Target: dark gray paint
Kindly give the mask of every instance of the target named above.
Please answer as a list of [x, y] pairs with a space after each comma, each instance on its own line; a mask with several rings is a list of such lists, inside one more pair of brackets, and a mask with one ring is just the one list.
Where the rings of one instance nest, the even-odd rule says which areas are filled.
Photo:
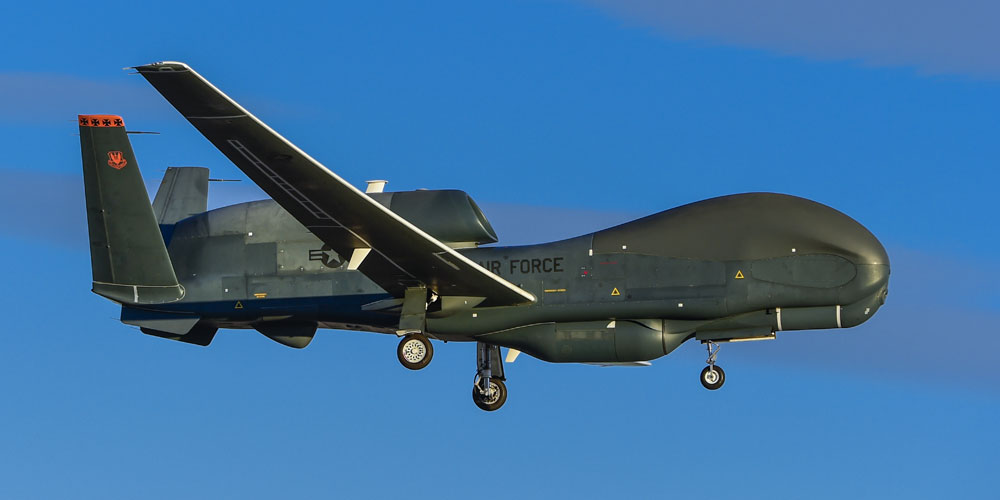
[[108, 115], [81, 115], [79, 127], [93, 278], [92, 291], [113, 300], [124, 303], [158, 303], [175, 301], [183, 297], [183, 289], [179, 286], [151, 207], [136, 160], [121, 117]]
[[[466, 249], [461, 252], [476, 262], [500, 261], [498, 274], [540, 297], [535, 305], [511, 307], [482, 307], [456, 312], [428, 311], [427, 330], [431, 335], [448, 340], [480, 340], [515, 348], [551, 361], [617, 362], [647, 360], [668, 353], [686, 338], [722, 340], [763, 337], [778, 329], [776, 308], [782, 308], [782, 331], [836, 327], [836, 306], [841, 305], [841, 326], [855, 326], [871, 317], [884, 300], [889, 268], [884, 250], [865, 228], [834, 209], [799, 198], [771, 193], [752, 193], [711, 199], [588, 235], [547, 244]], [[333, 324], [369, 321], [368, 330], [379, 331], [398, 322], [399, 308], [352, 312], [345, 317], [307, 306], [328, 297], [375, 296], [386, 293], [359, 272], [346, 270], [345, 264], [333, 269], [309, 258], [309, 250], [321, 249], [322, 243], [272, 201], [259, 201], [219, 209], [179, 222], [168, 250], [189, 295], [181, 302], [232, 304], [242, 300], [247, 308], [278, 299], [297, 299], [301, 304], [291, 316], [294, 321]], [[684, 240], [686, 250], [701, 241], [709, 255], [726, 256], [736, 244], [756, 248], [753, 259], [714, 260], [691, 258], [689, 253], [672, 254], [678, 246], [656, 247], [636, 236], [644, 232], [664, 241]], [[742, 219], [753, 231], [715, 231], [688, 226], [674, 227], [678, 212], [711, 220]], [[802, 219], [814, 221], [801, 227], [834, 227], [839, 232], [826, 234], [811, 230], [803, 235], [769, 230], [784, 222], [761, 220], [790, 209]], [[264, 315], [243, 318], [241, 309], [201, 320], [217, 327], [258, 328]], [[560, 258], [560, 272], [520, 272], [522, 267], [511, 262]], [[590, 251], [601, 240], [607, 253]], [[267, 292], [266, 299], [253, 299], [256, 292]], [[804, 253], [811, 248], [835, 253]], [[628, 327], [606, 328], [611, 321]], [[624, 250], [614, 241], [628, 241]]]
[[157, 221], [160, 225], [170, 225], [190, 216], [205, 212], [207, 208], [209, 169], [202, 167], [168, 167], [165, 173], [152, 204], [154, 213]]
[[[157, 313], [139, 325], [170, 324], [175, 331], [153, 334], [200, 344], [209, 342], [217, 328], [253, 328], [289, 346], [306, 346], [314, 326], [392, 333], [400, 327], [404, 290], [428, 290], [425, 331], [437, 339], [481, 342], [520, 349], [545, 360], [557, 362], [640, 362], [667, 354], [688, 338], [710, 341], [770, 338], [776, 331], [850, 327], [868, 320], [886, 300], [890, 261], [880, 242], [858, 222], [827, 206], [797, 197], [770, 193], [737, 194], [697, 202], [594, 233], [551, 243], [524, 246], [465, 248], [458, 251], [474, 265], [441, 244], [441, 238], [463, 247], [497, 240], [489, 223], [469, 196], [457, 191], [422, 191], [365, 196], [275, 134], [182, 63], [160, 63], [137, 68], [189, 121], [278, 202], [262, 201], [225, 207], [181, 220], [172, 228], [168, 256], [186, 295], [174, 304], [144, 305], [145, 314]], [[344, 265], [352, 250], [368, 242], [374, 250], [356, 272]], [[193, 314], [200, 319], [187, 335], [176, 334], [184, 322], [163, 322], [170, 313], [189, 323]], [[161, 265], [164, 258], [143, 256], [149, 263]]]

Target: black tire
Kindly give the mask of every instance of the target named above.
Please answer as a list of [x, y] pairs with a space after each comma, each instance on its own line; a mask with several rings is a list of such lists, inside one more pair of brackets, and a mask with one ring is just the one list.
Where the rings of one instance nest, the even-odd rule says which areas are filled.
[[484, 398], [479, 389], [478, 386], [474, 385], [472, 394], [475, 404], [481, 409], [485, 411], [494, 411], [503, 406], [507, 399], [507, 390], [503, 381], [493, 376], [490, 380], [491, 389], [497, 390], [495, 397], [489, 398]]
[[397, 355], [398, 359], [403, 366], [411, 370], [418, 370], [427, 366], [430, 362], [433, 356], [433, 346], [427, 337], [422, 334], [410, 334], [403, 337], [397, 348]]
[[[717, 365], [713, 366], [707, 366], [702, 370], [700, 378], [702, 385], [707, 389], [712, 390], [716, 390], [722, 387], [725, 381], [725, 372]], [[711, 381], [712, 377], [708, 375], [710, 370], [714, 370], [717, 374], [717, 380]]]

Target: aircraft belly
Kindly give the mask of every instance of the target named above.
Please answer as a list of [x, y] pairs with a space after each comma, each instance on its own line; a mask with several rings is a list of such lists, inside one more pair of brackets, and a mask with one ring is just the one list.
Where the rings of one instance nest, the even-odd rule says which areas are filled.
[[177, 303], [156, 307], [157, 311], [200, 316], [203, 323], [225, 328], [249, 328], [261, 321], [286, 321], [316, 323], [322, 326], [328, 324], [349, 324], [354, 326], [348, 329], [371, 331], [388, 331], [395, 326], [399, 316], [383, 313], [363, 311], [362, 306], [369, 303], [385, 299], [389, 295], [383, 294], [366, 294], [327, 296], [306, 296], [276, 299], [251, 299], [236, 301], [208, 301]]
[[517, 349], [540, 359], [551, 362], [603, 362], [626, 363], [652, 360], [670, 353], [690, 336], [686, 333], [676, 334], [663, 331], [663, 322], [654, 320], [620, 320], [611, 322], [605, 321], [551, 323], [530, 325], [502, 331], [485, 336], [488, 342]]
[[673, 300], [631, 300], [619, 302], [599, 303], [579, 303], [524, 306], [513, 308], [483, 308], [465, 312], [461, 312], [447, 318], [428, 318], [427, 324], [429, 333], [453, 335], [479, 335], [530, 324], [552, 322], [589, 321], [609, 320], [616, 318], [651, 318], [696, 319], [714, 318], [722, 316], [722, 299], [709, 299], [704, 301], [683, 302], [684, 307], [677, 308], [678, 302]]

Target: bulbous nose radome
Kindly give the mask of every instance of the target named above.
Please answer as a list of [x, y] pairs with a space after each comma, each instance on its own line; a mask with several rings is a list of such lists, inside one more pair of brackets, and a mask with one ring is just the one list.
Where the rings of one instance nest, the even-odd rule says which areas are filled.
[[855, 298], [860, 297], [842, 308], [841, 315], [841, 326], [846, 328], [856, 326], [870, 319], [885, 302], [888, 294], [888, 284], [890, 273], [889, 259], [884, 247], [872, 234], [859, 225], [860, 232], [865, 233], [857, 235], [857, 245], [850, 249], [855, 253], [853, 260], [857, 269], [857, 275], [848, 294]]
[[866, 296], [876, 293], [881, 293], [887, 288], [890, 272], [889, 258], [883, 244], [869, 231], [858, 223], [856, 233], [850, 236], [851, 241], [844, 246], [853, 254], [849, 257], [855, 264], [862, 287], [861, 292]]

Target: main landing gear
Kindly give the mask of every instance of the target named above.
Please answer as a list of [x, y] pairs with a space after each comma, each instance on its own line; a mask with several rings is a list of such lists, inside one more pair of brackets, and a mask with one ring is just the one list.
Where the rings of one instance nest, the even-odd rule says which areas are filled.
[[725, 381], [725, 373], [721, 367], [715, 365], [718, 353], [721, 348], [720, 345], [711, 341], [705, 341], [708, 350], [709, 356], [706, 362], [709, 365], [703, 369], [700, 376], [701, 383], [707, 389], [712, 390], [716, 390], [722, 387]]
[[505, 379], [502, 360], [499, 346], [491, 346], [481, 342], [477, 342], [477, 371], [472, 392], [473, 401], [481, 409], [485, 411], [494, 411], [503, 406], [507, 398], [507, 390], [504, 383]]
[[433, 356], [433, 348], [429, 339], [423, 334], [418, 333], [405, 335], [400, 342], [397, 349], [397, 355], [400, 362], [404, 367], [413, 370], [418, 370], [427, 366], [430, 362]]
[[[481, 409], [487, 411], [494, 411], [502, 407], [507, 399], [503, 362], [499, 346], [491, 346], [481, 342], [477, 342], [477, 370], [472, 391], [472, 397], [475, 404]], [[429, 364], [433, 356], [433, 348], [429, 340], [423, 333], [412, 333], [404, 336], [397, 347], [397, 356], [401, 364], [408, 369], [417, 370], [424, 368]]]
[[397, 334], [401, 335], [405, 334], [399, 344], [397, 350], [397, 356], [401, 364], [408, 369], [417, 370], [424, 368], [429, 364], [433, 356], [433, 348], [428, 338], [422, 332], [426, 331], [426, 313], [428, 304], [436, 299], [436, 295], [423, 286], [406, 288], [404, 295]]

